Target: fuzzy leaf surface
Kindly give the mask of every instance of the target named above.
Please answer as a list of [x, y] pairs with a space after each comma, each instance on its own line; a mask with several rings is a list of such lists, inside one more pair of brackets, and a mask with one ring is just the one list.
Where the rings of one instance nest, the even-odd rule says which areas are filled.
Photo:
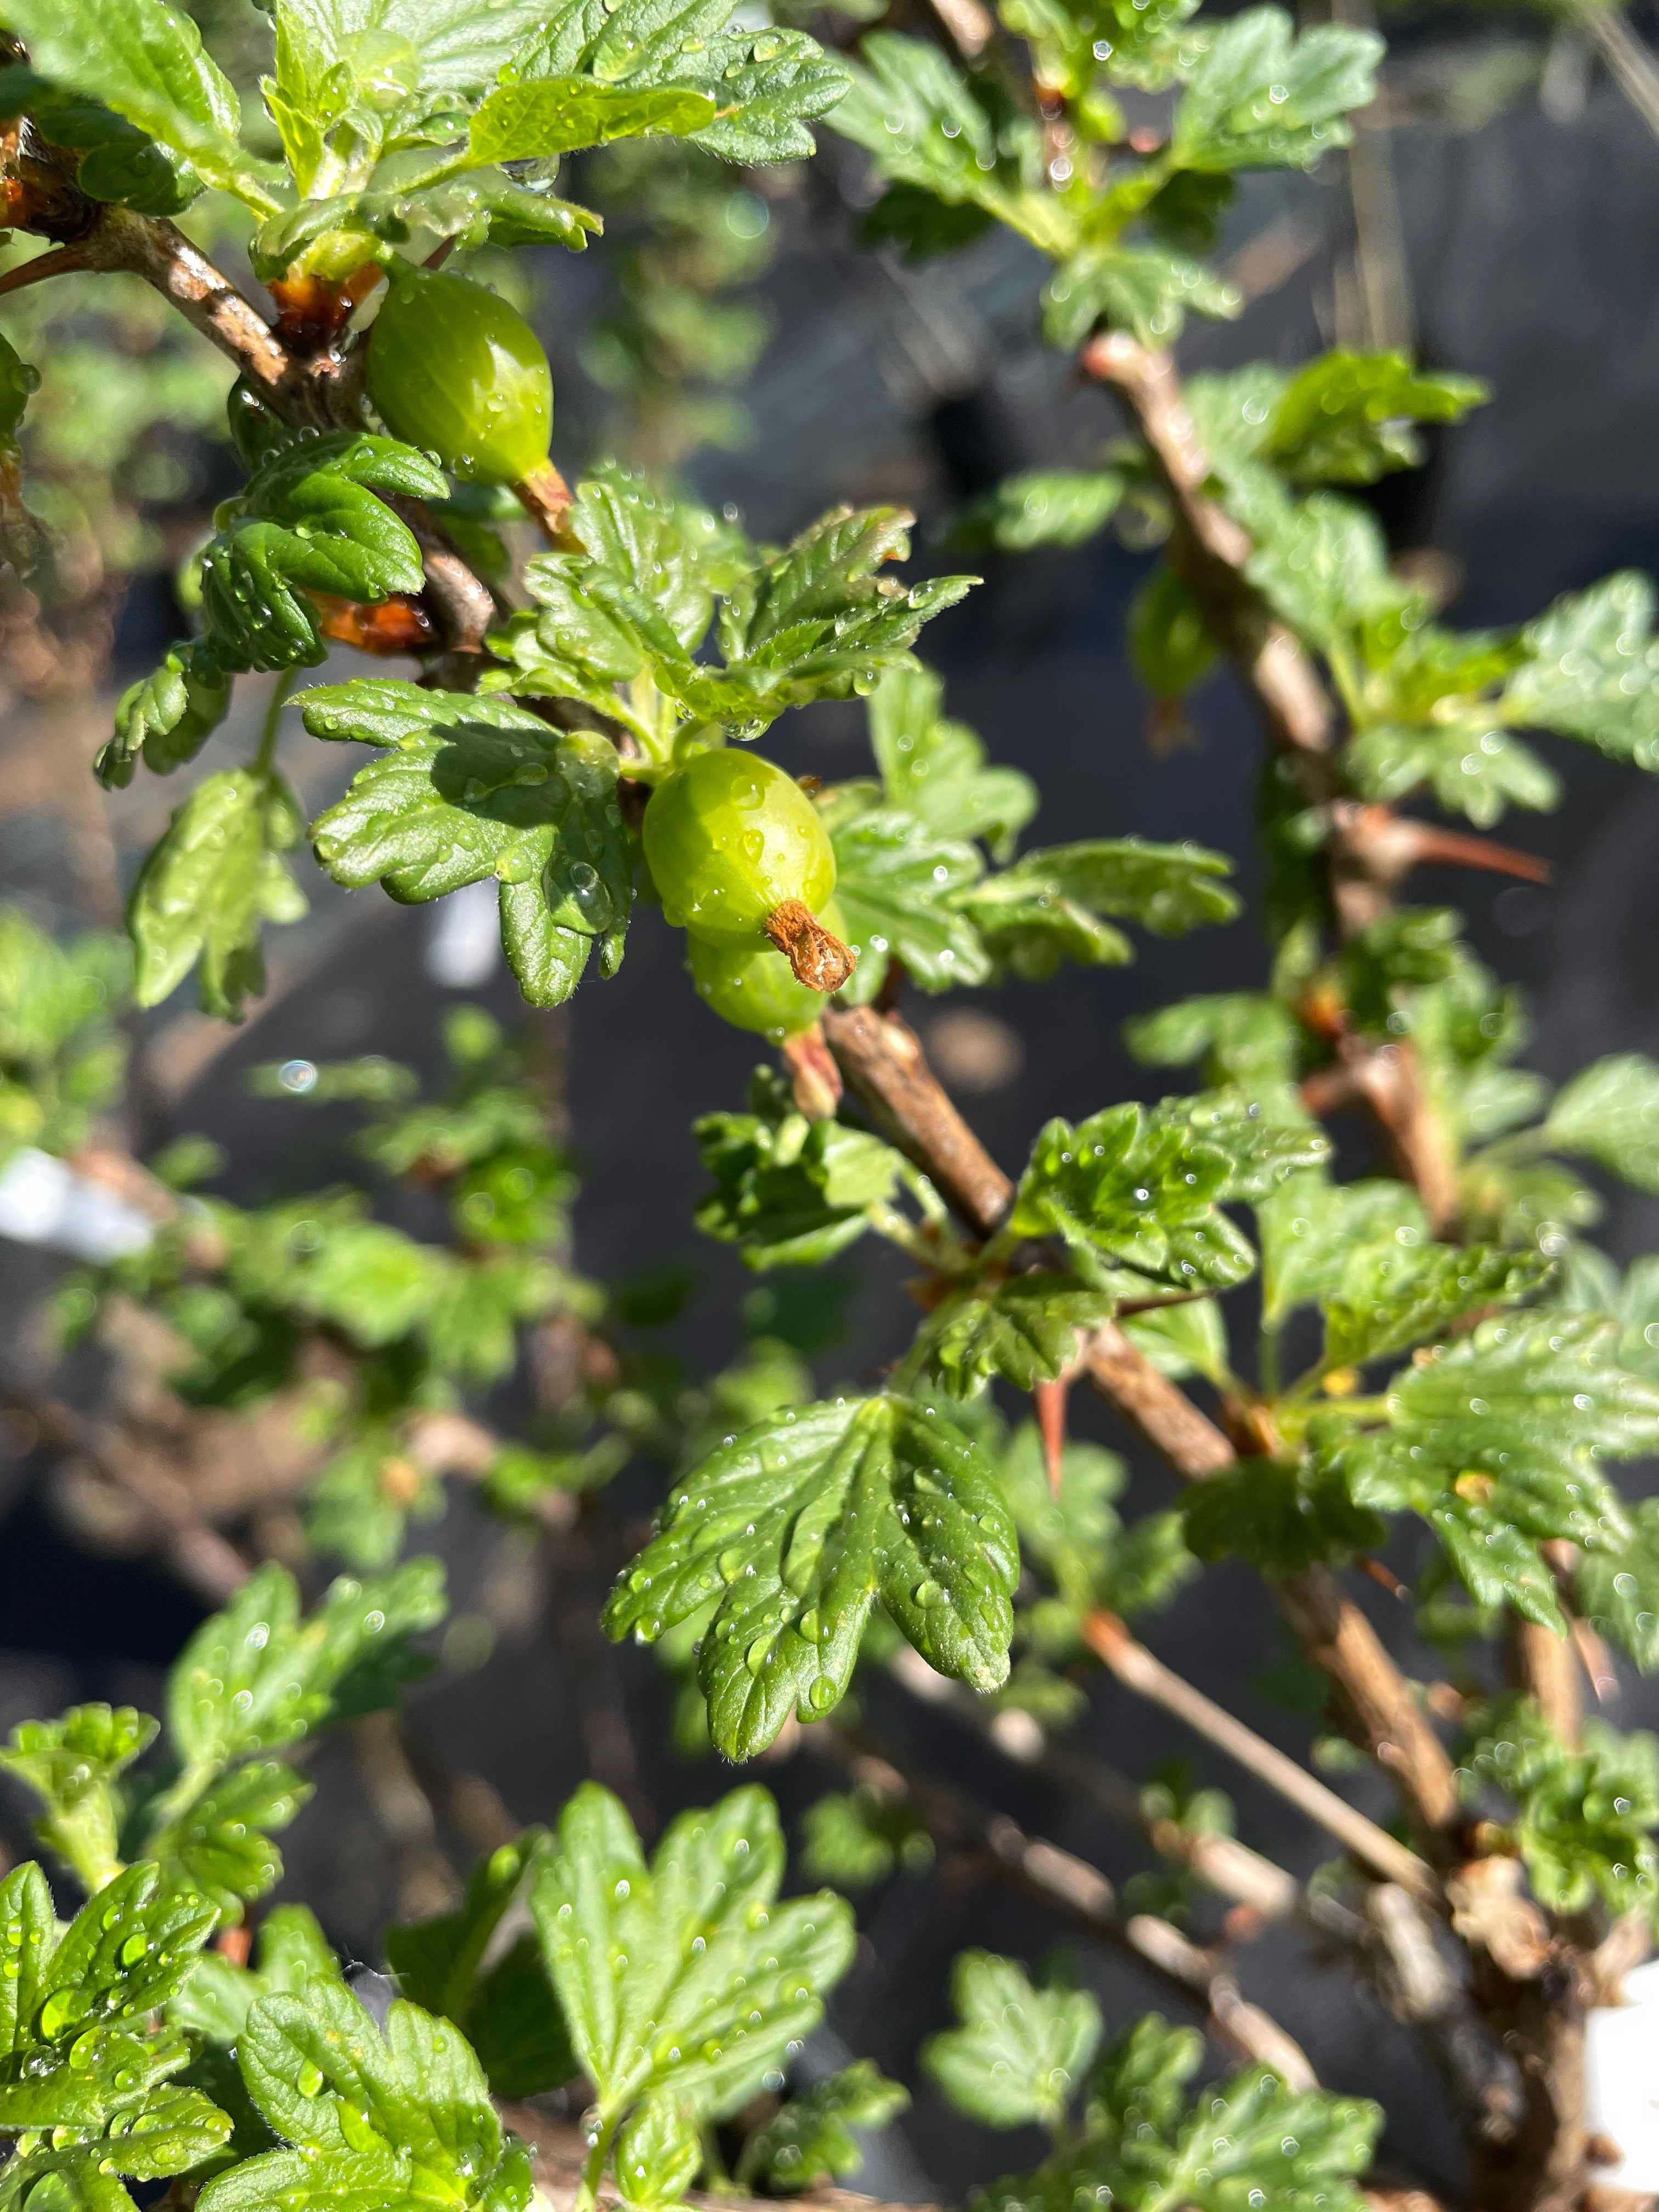
[[686, 2101], [702, 2119], [720, 2118], [748, 2101], [793, 2041], [809, 2033], [822, 2016], [823, 1996], [849, 1965], [855, 1936], [850, 1908], [829, 1893], [779, 1900], [786, 1852], [773, 1799], [759, 1788], [738, 1788], [710, 1808], [684, 1813], [669, 1827], [648, 1863], [627, 1812], [611, 1793], [589, 1782], [567, 1804], [532, 1893], [533, 1913], [578, 2059], [593, 2086], [601, 2114], [612, 2120], [651, 2094]]
[[1501, 702], [1507, 720], [1524, 726], [1549, 730], [1589, 742], [1610, 757], [1652, 770], [1659, 766], [1659, 642], [1654, 636], [1655, 587], [1647, 575], [1625, 570], [1582, 592], [1560, 598], [1522, 634], [1528, 660], [1510, 678]]
[[969, 728], [943, 715], [943, 682], [932, 670], [899, 665], [890, 669], [871, 696], [868, 712], [872, 745], [889, 802], [945, 840], [982, 840], [999, 858], [1007, 858], [1014, 837], [1037, 809], [1038, 793], [1030, 779], [1017, 769], [987, 764], [984, 744]]
[[59, 1929], [40, 1869], [27, 1863], [0, 1882], [0, 1945], [15, 1972], [0, 1978], [0, 2133], [50, 2132], [51, 2143], [3, 2168], [0, 2186], [18, 2192], [47, 2170], [95, 2179], [100, 2158], [116, 2173], [146, 2179], [181, 2172], [221, 2146], [229, 2132], [229, 2120], [198, 2092], [166, 2084], [189, 2062], [189, 2045], [175, 2030], [149, 2033], [151, 2013], [167, 2002], [190, 1973], [215, 1924], [215, 1908], [202, 1897], [162, 1881], [156, 1864], [140, 1861], [96, 1890], [66, 1928]]
[[116, 707], [114, 734], [97, 757], [96, 773], [106, 787], [123, 787], [131, 781], [138, 757], [153, 773], [166, 774], [194, 757], [224, 719], [231, 701], [232, 679], [209, 647], [197, 642], [172, 649], [157, 669], [127, 689]]
[[422, 1923], [392, 1928], [386, 1936], [387, 1959], [404, 1993], [430, 2011], [441, 2014], [467, 2034], [496, 2095], [514, 2098], [544, 2092], [568, 2080], [576, 2066], [562, 2018], [548, 1980], [540, 1946], [532, 1936], [522, 1936], [486, 1966], [484, 1960], [503, 1917], [542, 1863], [548, 1832], [534, 1828], [479, 1861], [459, 1909]]
[[880, 807], [836, 823], [831, 833], [836, 862], [836, 895], [860, 961], [842, 995], [852, 1003], [868, 1004], [878, 990], [895, 957], [920, 987], [931, 992], [983, 982], [990, 974], [990, 965], [973, 922], [952, 903], [951, 895], [975, 882], [984, 865], [974, 846], [940, 836], [908, 812]]
[[781, 2191], [809, 2187], [824, 2179], [842, 2180], [857, 2172], [864, 2160], [856, 2131], [881, 2130], [908, 2108], [911, 2099], [902, 2086], [884, 2077], [872, 2062], [861, 2059], [792, 2094], [744, 2146], [738, 2178], [747, 2182], [757, 2177]]
[[518, 53], [505, 74], [508, 85], [527, 88], [550, 79], [581, 79], [639, 96], [657, 87], [708, 104], [693, 111], [688, 98], [679, 122], [661, 125], [726, 160], [757, 164], [810, 158], [816, 148], [809, 124], [840, 101], [848, 82], [842, 65], [805, 33], [795, 30], [738, 28], [732, 24], [732, 0], [626, 0], [607, 10], [599, 0], [567, 0]]
[[153, 140], [187, 160], [204, 182], [234, 191], [240, 189], [270, 204], [259, 165], [239, 144], [240, 103], [230, 82], [203, 48], [200, 32], [187, 15], [165, 0], [137, 0], [114, 9], [94, 0], [5, 0], [4, 23], [27, 44], [33, 68], [54, 84], [105, 105]]
[[1388, 1427], [1340, 1442], [1333, 1431], [1324, 1447], [1358, 1504], [1386, 1510], [1414, 1510], [1431, 1523], [1477, 1602], [1511, 1604], [1525, 1616], [1564, 1633], [1565, 1623], [1539, 1544], [1559, 1537], [1594, 1550], [1619, 1551], [1630, 1540], [1631, 1523], [1598, 1459], [1642, 1455], [1659, 1444], [1659, 1388], [1610, 1364], [1608, 1323], [1595, 1320], [1566, 1321], [1546, 1313], [1492, 1321], [1401, 1372], [1387, 1394]]
[[371, 1711], [386, 1701], [397, 1678], [410, 1670], [409, 1638], [443, 1618], [442, 1571], [435, 1561], [416, 1559], [380, 1578], [337, 1580], [308, 1616], [302, 1615], [297, 1586], [289, 1571], [274, 1563], [255, 1571], [222, 1611], [204, 1622], [176, 1662], [169, 1679], [167, 1715], [170, 1737], [186, 1760], [214, 1768], [294, 1743], [331, 1717]]
[[696, 1224], [705, 1234], [737, 1245], [746, 1264], [758, 1271], [781, 1265], [814, 1265], [833, 1256], [862, 1235], [869, 1225], [868, 1208], [890, 1200], [899, 1178], [900, 1157], [881, 1139], [833, 1120], [808, 1121], [795, 1108], [786, 1086], [773, 1071], [761, 1068], [751, 1079], [749, 1112], [703, 1115], [692, 1129], [715, 1188], [696, 1209]]
[[237, 2050], [248, 2094], [284, 2148], [243, 2161], [210, 2184], [201, 2200], [205, 2212], [298, 2212], [331, 2205], [338, 2212], [369, 2212], [372, 2207], [447, 2206], [458, 2212], [527, 2212], [533, 2191], [529, 2154], [503, 2132], [477, 2060], [456, 2028], [404, 2000], [393, 2001], [382, 2031], [358, 1998], [337, 1980], [313, 1975], [297, 1993], [263, 1996], [252, 2007]]
[[68, 1863], [100, 1884], [119, 1867], [118, 1840], [125, 1803], [119, 1777], [155, 1738], [157, 1723], [133, 1708], [95, 1704], [73, 1708], [56, 1720], [21, 1722], [0, 1752], [0, 1767], [31, 1790], [45, 1808], [33, 1830], [40, 1840]]
[[1297, 34], [1290, 15], [1276, 6], [1257, 6], [1231, 19], [1212, 38], [1206, 53], [1188, 76], [1175, 118], [1171, 149], [1182, 166], [1190, 169], [1224, 172], [1252, 167], [1308, 167], [1325, 151], [1350, 142], [1346, 115], [1376, 97], [1375, 71], [1383, 47], [1376, 34], [1340, 24], [1320, 25]]
[[1184, 2087], [1202, 2060], [1202, 2041], [1192, 2029], [1175, 2029], [1152, 2014], [1109, 2049], [1094, 2078], [1081, 2142], [1057, 2154], [1035, 2175], [992, 2184], [982, 2199], [995, 2212], [1012, 2212], [1016, 2201], [1058, 2212], [1081, 2191], [1109, 2191], [1110, 2203], [1139, 2212], [1179, 2204], [1202, 2212], [1231, 2212], [1252, 2203], [1291, 2207], [1316, 2198], [1330, 2212], [1361, 2212], [1364, 2200], [1357, 2181], [1367, 2166], [1383, 2114], [1375, 2104], [1314, 2091], [1292, 2094], [1265, 2068], [1251, 2068], [1188, 2099]]
[[1611, 1553], [1585, 1553], [1575, 1577], [1578, 1607], [1600, 1632], [1612, 1638], [1644, 1674], [1659, 1671], [1659, 1500], [1649, 1498], [1631, 1505], [1632, 1540], [1622, 1550]]
[[202, 560], [203, 611], [210, 645], [224, 667], [270, 670], [321, 663], [326, 650], [313, 594], [373, 605], [397, 592], [417, 593], [424, 581], [420, 549], [411, 532], [379, 494], [441, 499], [447, 489], [442, 473], [425, 456], [392, 439], [363, 433], [341, 432], [295, 441], [273, 452], [256, 470], [240, 497], [221, 509], [219, 527]]
[[1596, 1163], [1641, 1191], [1659, 1194], [1659, 1065], [1641, 1054], [1613, 1055], [1587, 1066], [1556, 1095], [1545, 1123], [1545, 1133], [1554, 1148]]
[[301, 712], [312, 734], [380, 744], [386, 750], [356, 777], [347, 795], [312, 825], [318, 856], [334, 879], [353, 889], [378, 880], [398, 902], [422, 902], [488, 877], [500, 880], [503, 941], [524, 994], [535, 1005], [557, 1004], [570, 994], [597, 941], [604, 973], [619, 966], [632, 900], [631, 860], [617, 795], [617, 756], [610, 741], [587, 732], [556, 732], [540, 717], [507, 701], [425, 691], [412, 684], [363, 679], [306, 693]]
[[958, 2110], [993, 2127], [1016, 2127], [1035, 2121], [1052, 2127], [1063, 2118], [1071, 2098], [1098, 2048], [1103, 2022], [1097, 2000], [1085, 1990], [1035, 1986], [1017, 1961], [982, 1951], [961, 1954], [952, 1969], [951, 1996], [960, 2026], [933, 2036], [923, 2046], [921, 2063]]
[[605, 1614], [609, 1633], [653, 1641], [709, 1601], [719, 1601], [702, 1646], [699, 1669], [715, 1745], [730, 1758], [748, 1758], [771, 1742], [793, 1711], [807, 1720], [833, 1710], [848, 1686], [870, 1611], [878, 1596], [914, 1646], [940, 1672], [989, 1690], [1006, 1678], [1018, 1555], [1015, 1533], [991, 1467], [970, 1439], [934, 1411], [884, 1394], [788, 1409], [724, 1444], [673, 1490], [659, 1533], [616, 1586]]
[[224, 1019], [240, 1020], [246, 999], [265, 989], [260, 924], [295, 921], [307, 908], [281, 857], [300, 842], [301, 821], [293, 795], [277, 777], [253, 768], [216, 774], [200, 782], [173, 815], [167, 831], [147, 855], [128, 902], [128, 926], [136, 953], [136, 996], [140, 1006], [159, 1005], [198, 966], [204, 1010]]
[[1534, 1893], [1548, 1909], [1563, 1912], [1582, 1911], [1599, 1898], [1615, 1916], [1637, 1909], [1651, 1913], [1659, 1900], [1659, 1850], [1653, 1835], [1659, 1820], [1659, 1739], [1644, 1732], [1624, 1734], [1595, 1717], [1583, 1724], [1582, 1747], [1575, 1752], [1556, 1738], [1531, 1699], [1511, 1696], [1486, 1709], [1467, 1759], [1474, 1772], [1505, 1791], [1516, 1803], [1513, 1833]]

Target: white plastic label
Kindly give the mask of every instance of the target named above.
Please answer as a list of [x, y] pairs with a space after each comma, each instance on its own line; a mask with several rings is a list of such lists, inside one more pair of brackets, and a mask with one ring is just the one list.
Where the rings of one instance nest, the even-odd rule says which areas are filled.
[[18, 1242], [49, 1247], [90, 1261], [105, 1262], [143, 1250], [153, 1239], [155, 1223], [107, 1186], [78, 1174], [63, 1160], [29, 1146], [13, 1152], [0, 1169], [0, 1235]]
[[1659, 2191], [1659, 1960], [1632, 1970], [1624, 1978], [1622, 2006], [1593, 2008], [1586, 2019], [1585, 2063], [1587, 2120], [1591, 2131], [1619, 2147], [1620, 2163], [1598, 2169], [1600, 2180], [1632, 2191]]
[[423, 965], [429, 981], [448, 989], [472, 989], [488, 983], [500, 964], [501, 949], [498, 911], [499, 885], [493, 878], [467, 885], [434, 902], [430, 911]]

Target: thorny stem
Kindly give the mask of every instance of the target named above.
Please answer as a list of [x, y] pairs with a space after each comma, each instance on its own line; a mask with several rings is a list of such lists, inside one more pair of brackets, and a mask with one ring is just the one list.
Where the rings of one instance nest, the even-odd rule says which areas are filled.
[[[1243, 672], [1277, 744], [1299, 768], [1311, 801], [1332, 808], [1332, 896], [1340, 924], [1351, 933], [1387, 909], [1377, 873], [1357, 860], [1337, 826], [1329, 703], [1307, 656], [1289, 632], [1269, 618], [1242, 574], [1249, 540], [1202, 492], [1207, 470], [1169, 361], [1114, 334], [1085, 349], [1085, 368], [1120, 390], [1170, 489], [1178, 522], [1170, 559], [1203, 603]], [[171, 223], [106, 206], [76, 245], [77, 258], [52, 264], [133, 272], [164, 295], [291, 420], [327, 422], [337, 400], [331, 378], [300, 365], [256, 310]], [[1012, 1196], [1011, 1187], [939, 1090], [910, 1032], [865, 1011], [829, 1018], [842, 1028], [830, 1040], [844, 1073], [978, 1236], [994, 1234]], [[1396, 1667], [1328, 1574], [1296, 1577], [1280, 1594], [1306, 1649], [1346, 1697], [1376, 1757], [1395, 1773], [1430, 1828], [1448, 1826], [1457, 1811], [1449, 1760], [1415, 1708]], [[1087, 1345], [1087, 1370], [1097, 1389], [1190, 1480], [1202, 1480], [1237, 1463], [1229, 1440], [1111, 1324]], [[421, 532], [429, 586], [452, 647], [476, 652], [495, 610], [489, 590], [430, 526]], [[1427, 1110], [1419, 1086], [1392, 1080], [1370, 1098], [1407, 1175], [1443, 1202], [1419, 1144]], [[615, 2129], [614, 2120], [588, 2150], [573, 2212], [594, 2212]], [[1570, 2022], [1566, 2039], [1536, 2037], [1547, 2087], [1568, 2085], [1575, 2046]], [[145, 1500], [175, 1540], [217, 1540], [152, 1498]], [[241, 1559], [214, 1571], [233, 1584], [247, 1571]], [[1556, 2166], [1565, 2143], [1540, 2144]]]
[[[832, 1007], [823, 1017], [823, 1033], [847, 1081], [902, 1152], [926, 1171], [972, 1231], [988, 1238], [1001, 1226], [1012, 1197], [1012, 1185], [963, 1120], [937, 1080], [914, 1033], [896, 1017]], [[1407, 1682], [1363, 1614], [1325, 1570], [1316, 1569], [1278, 1583], [1275, 1591], [1309, 1656], [1330, 1679], [1374, 1756], [1403, 1787], [1419, 1818], [1431, 1832], [1451, 1827], [1461, 1810], [1451, 1763], [1417, 1705]], [[1238, 1462], [1229, 1438], [1176, 1384], [1159, 1372], [1115, 1324], [1109, 1322], [1084, 1343], [1082, 1369], [1102, 1395], [1189, 1481], [1229, 1473]]]
[[[1291, 631], [1272, 616], [1244, 572], [1253, 547], [1243, 528], [1207, 494], [1210, 467], [1171, 358], [1121, 332], [1110, 331], [1091, 339], [1080, 356], [1085, 372], [1115, 389], [1164, 483], [1175, 517], [1166, 557], [1201, 605], [1210, 629], [1237, 665], [1275, 750], [1285, 759], [1308, 806], [1322, 813], [1328, 823], [1326, 850], [1331, 905], [1340, 936], [1352, 939], [1388, 911], [1388, 878], [1351, 832], [1352, 811], [1346, 805], [1333, 751], [1334, 721], [1330, 701], [1313, 661]], [[1414, 1052], [1407, 1040], [1372, 1048], [1356, 1038], [1341, 1040], [1338, 1054], [1348, 1064], [1354, 1091], [1370, 1106], [1401, 1175], [1417, 1188], [1437, 1229], [1455, 1218], [1458, 1196], [1448, 1137], [1425, 1095]]]
[[[76, 246], [87, 269], [136, 274], [166, 298], [246, 377], [287, 419], [303, 424], [328, 424], [345, 406], [347, 396], [339, 360], [330, 355], [303, 363], [230, 281], [172, 222], [112, 204], [103, 206]], [[386, 501], [410, 526], [421, 546], [430, 604], [440, 634], [452, 653], [476, 653], [497, 615], [495, 597], [418, 503], [392, 498]]]

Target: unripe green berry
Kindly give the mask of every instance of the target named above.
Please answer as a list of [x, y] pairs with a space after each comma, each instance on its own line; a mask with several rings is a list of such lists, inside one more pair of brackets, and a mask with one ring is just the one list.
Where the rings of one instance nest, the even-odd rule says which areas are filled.
[[387, 271], [390, 288], [368, 338], [366, 380], [368, 397], [394, 436], [435, 455], [444, 469], [459, 477], [509, 486], [533, 478], [548, 466], [553, 409], [553, 386], [546, 356], [531, 325], [504, 300], [466, 278], [397, 262]]
[[745, 749], [725, 748], [698, 755], [664, 779], [649, 799], [641, 824], [645, 856], [669, 921], [709, 939], [757, 939], [775, 910], [796, 902], [816, 915], [834, 891], [836, 871], [830, 842], [811, 800], [781, 768]]
[[[711, 939], [688, 933], [689, 967], [698, 994], [715, 1014], [735, 1027], [779, 1041], [810, 1029], [823, 1012], [824, 995], [798, 981], [784, 955], [764, 939], [750, 942], [728, 939]], [[839, 939], [847, 940], [846, 925], [833, 898], [825, 904], [819, 919]]]

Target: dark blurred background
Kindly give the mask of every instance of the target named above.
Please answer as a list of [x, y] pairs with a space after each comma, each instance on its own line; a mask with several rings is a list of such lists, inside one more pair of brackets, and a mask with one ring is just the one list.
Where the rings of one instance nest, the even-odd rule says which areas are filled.
[[[1577, 32], [1473, 11], [1401, 24], [1379, 150], [1394, 189], [1382, 236], [1393, 329], [1432, 365], [1489, 378], [1494, 398], [1381, 501], [1395, 550], [1438, 550], [1459, 623], [1510, 623], [1620, 566], [1659, 570], [1659, 140]], [[775, 255], [755, 289], [773, 335], [733, 398], [747, 422], [740, 444], [693, 453], [685, 471], [711, 504], [735, 504], [756, 533], [783, 536], [837, 499], [900, 501], [919, 514], [921, 563], [956, 566], [927, 534], [962, 500], [1018, 467], [1090, 461], [1117, 428], [1109, 400], [1035, 341], [1036, 258], [1003, 240], [917, 271], [853, 249], [857, 160], [827, 137], [823, 173], [763, 180], [753, 202]], [[1121, 646], [1123, 616], [1146, 559], [1105, 537], [1078, 550], [992, 557], [981, 588], [927, 635], [953, 712], [1042, 788], [1034, 840], [1127, 833], [1194, 839], [1233, 854], [1251, 897], [1250, 798], [1259, 742], [1246, 704], [1225, 677], [1199, 693], [1187, 742], [1157, 749]], [[374, 1051], [434, 1067], [434, 1001], [468, 994], [515, 1019], [514, 994], [499, 970], [459, 991], [429, 979], [438, 927], [452, 975], [478, 954], [455, 922], [311, 879], [311, 919], [278, 937], [268, 1000], [234, 1032], [171, 1003], [151, 1019], [143, 1142], [201, 1130], [227, 1147], [226, 1195], [249, 1201], [344, 1176], [349, 1116], [247, 1097], [240, 1077], [252, 1062]], [[517, 1818], [547, 1819], [585, 1771], [624, 1781], [647, 1820], [726, 1786], [726, 1777], [662, 1753], [666, 1694], [650, 1655], [602, 1647], [591, 1620], [544, 1614], [526, 1544], [457, 1495], [428, 1540], [449, 1560], [454, 1608], [443, 1669], [412, 1705], [413, 1736], [453, 1771], [483, 1777]], [[738, 1103], [754, 1052], [706, 1014], [684, 984], [677, 940], [647, 914], [613, 983], [588, 982], [567, 1015], [539, 1018], [566, 1047], [569, 1131], [586, 1181], [577, 1217], [580, 1264], [599, 1275], [672, 1256], [695, 1263], [703, 1285], [679, 1334], [693, 1364], [729, 1357], [752, 1280], [690, 1227], [701, 1176], [686, 1125], [694, 1113]], [[1533, 994], [1535, 1065], [1555, 1078], [1609, 1050], [1659, 1050], [1659, 787], [1580, 750], [1553, 747], [1566, 798], [1555, 816], [1510, 817], [1503, 834], [1551, 858], [1551, 889], [1425, 878], [1421, 899], [1468, 902], [1477, 947]], [[1039, 1122], [1158, 1087], [1121, 1050], [1122, 1018], [1181, 993], [1255, 984], [1263, 954], [1250, 917], [1180, 945], [1145, 944], [1133, 967], [907, 1006], [969, 1116], [1006, 1164], [1018, 1160]], [[46, 1510], [38, 1455], [0, 1459], [0, 1727], [92, 1697], [149, 1705], [199, 1609], [155, 1568], [89, 1555]], [[860, 1962], [831, 2006], [833, 2035], [918, 2087], [861, 2186], [951, 2197], [1031, 2148], [963, 2129], [914, 2071], [915, 2042], [944, 2018], [948, 1960], [970, 1942], [1038, 1957], [1066, 1931], [987, 1884], [896, 1882], [866, 1909]], [[100, 734], [20, 692], [0, 732], [0, 883], [52, 927], [101, 919], [179, 794], [150, 779], [106, 800], [83, 773]], [[1188, 367], [1301, 359], [1353, 328], [1349, 202], [1338, 178], [1247, 179], [1227, 245], [1253, 301], [1237, 325], [1192, 329], [1182, 351]], [[434, 1844], [465, 1855], [465, 1827], [374, 1782], [362, 1741], [337, 1741], [318, 1761], [319, 1794], [285, 1844], [290, 1882], [343, 1945], [372, 1960], [392, 1899]], [[1328, 2086], [1383, 2096], [1431, 2179], [1452, 2172], [1452, 2142], [1404, 2035], [1286, 1931], [1247, 1954], [1247, 1983], [1316, 2055]], [[1224, 1568], [1148, 1628], [1149, 1640], [1271, 1736], [1303, 1746], [1308, 1723], [1265, 1693], [1282, 1651], [1269, 1607], [1249, 1574]], [[1125, 1694], [1099, 1689], [1082, 1740], [1134, 1774], [1176, 1750], [1237, 1796], [1243, 1835], [1304, 1870], [1327, 1854], [1320, 1835]], [[538, 315], [556, 361], [563, 458], [599, 448], [612, 402], [581, 366], [615, 279], [605, 247], [543, 270]], [[932, 1750], [943, 1768], [1118, 1876], [1139, 1863], [1126, 1838], [941, 1719]], [[879, 1257], [850, 1267], [845, 1335], [822, 1376], [869, 1377], [903, 1338], [902, 1271]], [[60, 1263], [0, 1243], [0, 1368], [27, 1375], [46, 1359], [40, 1307]], [[821, 708], [775, 732], [781, 758], [833, 777], [864, 766], [861, 709]], [[137, 586], [118, 632], [118, 684], [152, 662], [176, 620], [162, 583]], [[1116, 2024], [1158, 2000], [1118, 1959], [1083, 1950], [1077, 1965]], [[337, 790], [350, 765], [294, 732], [283, 758], [311, 805]], [[1655, 1206], [1611, 1194], [1604, 1238], [1621, 1259], [1655, 1242]], [[836, 1779], [808, 1750], [764, 1771], [791, 1814]], [[21, 1802], [4, 1793], [0, 1837], [15, 1855], [28, 1847]], [[1165, 1503], [1165, 1480], [1136, 1468], [1128, 1504]], [[1659, 1714], [1659, 1689], [1634, 1689], [1624, 1721]], [[1077, 1408], [1081, 1429], [1127, 1449], [1093, 1407]], [[256, 678], [236, 708], [251, 728], [264, 704]]]

